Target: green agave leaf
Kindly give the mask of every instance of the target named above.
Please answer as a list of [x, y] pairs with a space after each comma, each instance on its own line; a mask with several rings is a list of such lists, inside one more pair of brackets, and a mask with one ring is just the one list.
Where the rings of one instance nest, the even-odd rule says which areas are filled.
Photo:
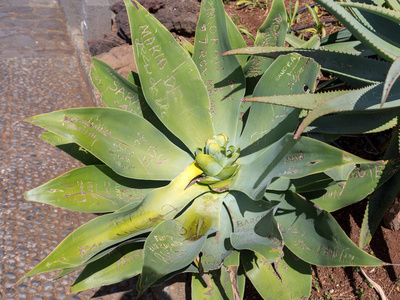
[[[350, 176], [355, 167], [355, 165], [346, 165], [328, 170], [324, 172], [326, 174], [335, 181], [343, 181], [347, 180]], [[381, 166], [382, 164], [383, 166], [383, 162], [379, 162]]]
[[136, 1], [134, 6], [130, 0], [124, 0], [127, 9], [131, 31], [135, 58], [144, 95], [148, 104], [168, 129], [180, 139], [193, 153], [197, 147], [201, 147], [206, 139], [211, 137], [215, 134], [211, 120], [209, 98], [205, 87], [198, 70], [191, 58], [161, 23], [160, 23]]
[[361, 56], [371, 56], [375, 54], [373, 51], [368, 48], [354, 37], [351, 32], [346, 29], [342, 29], [325, 37], [321, 39], [321, 45], [324, 49], [336, 52], [346, 53]]
[[232, 252], [233, 248], [230, 242], [230, 236], [233, 230], [231, 222], [230, 216], [225, 206], [223, 204], [221, 212], [220, 222], [216, 228], [218, 231], [215, 235], [209, 236], [206, 240], [201, 251], [201, 260], [200, 258], [201, 269], [205, 272], [212, 270], [218, 269], [224, 261]]
[[385, 2], [379, 5], [383, 5], [386, 4], [392, 9], [398, 11], [400, 11], [400, 2], [397, 0], [385, 0], [387, 1], [383, 1]]
[[226, 195], [222, 194], [207, 193], [195, 199], [192, 205], [180, 216], [173, 220], [167, 220], [158, 225], [150, 234], [146, 240], [144, 248], [144, 256], [143, 269], [138, 286], [140, 294], [156, 281], [166, 275], [183, 268], [190, 264], [198, 255], [208, 235], [215, 233], [218, 225], [221, 212], [222, 200]]
[[[241, 152], [242, 158], [248, 155], [256, 153], [278, 140], [288, 132], [292, 132], [298, 123], [298, 116], [301, 110], [295, 110], [291, 108], [274, 105], [252, 103], [251, 109], [242, 135], [237, 145], [243, 150]], [[319, 72], [319, 66], [312, 60], [301, 56], [297, 54], [289, 54], [276, 59], [261, 78], [254, 91], [254, 96], [270, 96], [278, 94], [287, 94], [285, 95], [304, 93], [304, 85], [313, 89]]]
[[[370, 0], [364, 0], [363, 3], [357, 3], [355, 7], [350, 7], [344, 6], [350, 11], [353, 16], [365, 26], [365, 28], [371, 31], [385, 40], [389, 43], [395, 46], [399, 47], [400, 45], [394, 38], [400, 34], [400, 28], [399, 24], [400, 18], [395, 19], [397, 14], [396, 12], [386, 8], [382, 9], [382, 5], [377, 6]], [[388, 6], [384, 4], [384, 6]]]
[[[400, 75], [400, 56], [399, 58], [395, 59], [388, 73], [385, 81], [384, 84], [383, 90], [381, 103], [381, 107], [383, 107], [393, 86], [399, 77]], [[400, 18], [398, 21], [400, 22]]]
[[[287, 18], [284, 2], [281, 0], [273, 0], [268, 16], [257, 32], [254, 44], [257, 46], [284, 46], [287, 29], [288, 29]], [[252, 94], [255, 87], [259, 79], [266, 71], [273, 61], [273, 59], [256, 56], [251, 56], [248, 62], [243, 69], [247, 78], [246, 84], [247, 94]]]
[[316, 191], [302, 194], [307, 200], [311, 201], [319, 207], [329, 212], [334, 211], [362, 200], [369, 195], [382, 184], [382, 171], [385, 167], [385, 162], [377, 162], [373, 163], [361, 164], [354, 169], [347, 180], [338, 181], [330, 185], [323, 190]]
[[54, 146], [63, 151], [72, 157], [80, 161], [86, 165], [97, 165], [104, 164], [100, 160], [90, 153], [88, 151], [72, 141], [64, 137], [59, 135], [52, 132], [45, 132], [41, 134], [40, 138], [46, 142]]
[[141, 84], [139, 76], [139, 74], [133, 71], [131, 71], [127, 77], [126, 79], [133, 84], [138, 87], [141, 88]]
[[365, 44], [379, 55], [389, 61], [393, 61], [395, 59], [400, 56], [400, 49], [373, 32], [368, 29], [359, 21], [354, 17], [347, 11], [336, 2], [327, 0], [316, 0], [315, 2], [319, 4], [329, 11], [330, 13], [360, 41]]
[[31, 190], [25, 194], [25, 198], [30, 201], [45, 203], [75, 211], [96, 213], [113, 212], [125, 206], [129, 203], [137, 202], [138, 205], [151, 190], [164, 186], [167, 182], [151, 181], [142, 181], [129, 179], [118, 175], [106, 166], [88, 166], [76, 169], [66, 173], [56, 178], [41, 186]]
[[221, 0], [203, 0], [196, 30], [193, 60], [195, 62], [207, 89], [210, 99], [211, 106], [210, 111], [216, 134], [224, 133], [230, 138], [232, 143], [235, 143], [240, 132], [237, 132], [237, 126], [240, 104], [245, 92], [245, 78], [238, 59], [234, 56], [226, 57], [222, 57], [222, 53], [232, 49], [228, 34], [226, 23], [226, 15]]
[[146, 197], [140, 205], [130, 210], [121, 209], [121, 211], [101, 216], [96, 218], [81, 226], [68, 236], [39, 264], [21, 279], [37, 274], [54, 270], [75, 267], [81, 265], [101, 251], [115, 244], [149, 231], [164, 220], [171, 219], [193, 199], [209, 190], [207, 187], [196, 184], [187, 187], [191, 181], [203, 172], [192, 163], [184, 171], [166, 186], [152, 191]]
[[194, 51], [194, 46], [185, 38], [181, 36], [177, 36], [176, 38], [178, 42], [185, 50], [190, 56], [192, 56]]
[[283, 240], [275, 220], [273, 217], [274, 211], [274, 207], [271, 207], [271, 204], [263, 201], [254, 201], [242, 193], [233, 192], [225, 199], [234, 227], [234, 231], [231, 235], [230, 241], [235, 249], [242, 250], [246, 249], [256, 251], [265, 257], [269, 262], [273, 262], [277, 259], [282, 256]]
[[102, 251], [101, 251], [80, 265], [74, 267], [62, 269], [59, 274], [54, 279], [58, 279], [67, 275], [77, 270], [82, 268], [84, 266], [92, 263], [103, 258], [112, 254], [118, 247], [123, 246], [130, 243], [140, 243], [144, 244], [145, 238], [135, 238], [118, 244], [116, 244]]
[[400, 12], [390, 9], [383, 7], [372, 5], [370, 5], [365, 3], [343, 2], [339, 2], [340, 6], [345, 7], [356, 8], [360, 10], [369, 12], [376, 15], [383, 17], [388, 20], [390, 20], [396, 23], [399, 23], [400, 17]]
[[310, 265], [299, 259], [285, 248], [285, 253], [283, 258], [279, 259], [276, 263], [272, 264], [261, 255], [255, 252], [242, 252], [241, 259], [247, 276], [259, 293], [265, 300], [269, 299], [274, 300], [297, 299], [305, 299], [310, 295], [312, 278]]
[[107, 108], [76, 108], [62, 111], [58, 111], [29, 118], [27, 121], [75, 142], [86, 149], [113, 169], [118, 174], [131, 178], [157, 180], [171, 180], [187, 166], [194, 160], [187, 153], [177, 147], [146, 120], [134, 114], [117, 109]]
[[[231, 190], [236, 190], [244, 192], [252, 199], [260, 199], [264, 193], [265, 189], [272, 183], [274, 178], [281, 177], [292, 178], [298, 178], [326, 171], [339, 166], [370, 162], [360, 158], [319, 141], [310, 138], [302, 137], [300, 141], [295, 140], [291, 134], [288, 134], [280, 140], [272, 145], [268, 148], [254, 160], [248, 163], [242, 164], [241, 158], [238, 159], [238, 164], [242, 166], [232, 182]], [[252, 186], [248, 186], [248, 182], [255, 182]]]
[[[230, 43], [231, 43], [232, 49], [243, 48], [241, 47], [246, 47], [247, 45], [241, 33], [238, 28], [233, 21], [226, 12], [225, 14], [226, 18], [226, 25]], [[243, 66], [246, 64], [249, 57], [244, 55], [242, 56], [238, 56], [237, 58], [241, 66]]]
[[[201, 275], [196, 273], [192, 275], [192, 281], [191, 285], [192, 295], [192, 299], [211, 300], [225, 299], [234, 300], [238, 300], [243, 299], [246, 278], [243, 269], [237, 266], [233, 267], [222, 266], [219, 270], [214, 271], [210, 273]], [[236, 281], [236, 285], [232, 280]], [[232, 288], [234, 284], [236, 288]], [[237, 275], [233, 278], [232, 278], [233, 275]]]
[[[377, 85], [373, 85], [346, 93], [323, 103], [310, 112], [300, 125], [295, 135], [295, 139], [316, 119], [324, 115], [339, 112], [349, 111], [353, 112], [362, 112], [367, 110], [380, 109], [381, 105], [381, 96], [383, 93], [383, 83]], [[391, 92], [388, 96], [384, 106], [381, 110], [385, 108], [389, 108], [391, 109], [400, 107], [400, 84], [395, 84], [392, 88]]]
[[329, 50], [319, 49], [308, 49], [281, 47], [253, 47], [249, 48], [235, 49], [225, 53], [224, 55], [243, 54], [250, 55], [248, 54], [258, 55], [275, 58], [282, 55], [294, 52], [307, 57], [314, 59], [317, 63], [321, 65], [321, 69], [336, 75], [345, 76], [347, 80], [352, 79], [364, 82], [364, 86], [371, 83], [383, 82], [390, 67], [389, 63], [381, 60], [377, 60], [340, 52], [333, 52]]
[[342, 95], [350, 92], [348, 91], [335, 91], [333, 92], [328, 92], [312, 94], [306, 93], [308, 94], [283, 95], [259, 96], [258, 97], [244, 98], [243, 101], [248, 102], [252, 102], [266, 103], [286, 106], [291, 107], [311, 110], [317, 107], [321, 104]]
[[399, 113], [400, 113], [400, 108], [393, 108], [389, 110], [378, 110], [362, 112], [358, 111], [354, 113], [350, 111], [337, 114], [324, 115], [312, 122], [304, 131], [306, 133], [314, 133], [345, 134], [374, 133], [381, 132], [397, 126]]
[[357, 247], [346, 235], [334, 219], [328, 212], [318, 209], [310, 203], [304, 200], [291, 192], [287, 192], [282, 198], [277, 212], [275, 216], [283, 235], [285, 245], [297, 256], [308, 263], [321, 266], [380, 266], [384, 263], [378, 259], [368, 254]]
[[96, 58], [92, 58], [91, 78], [93, 83], [100, 93], [102, 102], [108, 107], [121, 109], [143, 117], [143, 112], [150, 109], [145, 101], [141, 88], [135, 85], [125, 78], [104, 62]]
[[115, 249], [107, 255], [87, 265], [83, 271], [80, 274], [72, 286], [70, 291], [74, 293], [100, 286], [114, 284], [133, 277], [141, 273], [143, 262], [143, 243], [142, 243], [128, 241]]
[[389, 176], [394, 173], [396, 173], [386, 181], [382, 180], [384, 183], [371, 194], [369, 198], [367, 207], [361, 228], [359, 244], [360, 247], [363, 248], [367, 246], [371, 240], [374, 233], [378, 227], [385, 213], [388, 209], [399, 191], [400, 177], [400, 173], [395, 171], [398, 168], [388, 168], [389, 170], [384, 170], [383, 176], [388, 173]]

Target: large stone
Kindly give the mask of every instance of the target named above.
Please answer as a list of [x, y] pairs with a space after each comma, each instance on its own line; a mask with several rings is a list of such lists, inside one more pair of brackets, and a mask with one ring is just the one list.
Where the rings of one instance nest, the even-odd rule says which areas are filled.
[[[139, 0], [140, 3], [151, 13], [170, 31], [183, 36], [194, 36], [197, 23], [197, 19], [200, 9], [200, 3], [196, 0], [169, 0], [168, 2], [165, 0]], [[124, 6], [123, 2], [117, 2], [111, 7], [112, 11], [116, 14], [115, 19], [117, 29], [119, 35], [131, 43], [131, 39], [129, 23], [125, 6]]]
[[89, 50], [92, 56], [94, 56], [110, 51], [112, 48], [117, 47], [126, 43], [126, 41], [113, 32], [110, 32], [110, 33], [102, 35], [99, 40], [88, 40]]
[[108, 52], [99, 55], [96, 57], [103, 61], [109, 65], [125, 78], [129, 75], [130, 71], [137, 72], [136, 64], [134, 59], [132, 45], [123, 45], [118, 47], [114, 48]]

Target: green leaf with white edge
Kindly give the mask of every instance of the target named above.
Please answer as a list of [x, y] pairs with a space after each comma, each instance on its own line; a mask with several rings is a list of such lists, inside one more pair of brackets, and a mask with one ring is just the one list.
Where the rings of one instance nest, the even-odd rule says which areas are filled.
[[295, 139], [316, 119], [324, 115], [339, 112], [363, 112], [369, 110], [376, 110], [380, 109], [382, 114], [385, 108], [391, 109], [400, 107], [400, 81], [399, 84], [395, 84], [392, 88], [392, 90], [389, 94], [382, 109], [381, 106], [381, 102], [383, 91], [383, 83], [377, 85], [373, 85], [360, 89], [351, 91], [323, 103], [310, 112], [300, 125], [295, 135]]
[[384, 84], [383, 90], [381, 103], [381, 107], [383, 107], [393, 86], [397, 81], [400, 75], [400, 57], [396, 59], [395, 59], [388, 73], [385, 81]]
[[25, 194], [25, 198], [30, 201], [40, 202], [75, 211], [97, 213], [112, 212], [118, 210], [130, 203], [136, 202], [139, 204], [151, 190], [167, 185], [167, 182], [153, 181], [143, 181], [128, 179], [117, 174], [107, 167], [102, 165], [96, 166], [92, 165], [76, 169], [68, 172], [54, 179], [43, 185], [29, 191]]
[[218, 227], [215, 228], [218, 230], [215, 235], [209, 236], [206, 240], [201, 251], [202, 255], [200, 261], [201, 267], [204, 272], [209, 272], [207, 271], [218, 269], [224, 261], [225, 258], [229, 256], [232, 252], [233, 248], [230, 242], [229, 243], [230, 236], [233, 230], [230, 217], [225, 205], [223, 205], [221, 211], [221, 215]]
[[236, 284], [237, 282], [236, 288], [232, 288], [233, 284], [230, 277], [233, 271], [231, 267], [222, 266], [220, 269], [212, 272], [201, 275], [196, 273], [192, 275], [191, 290], [191, 295], [193, 300], [228, 300], [238, 300], [243, 299], [245, 284], [246, 279], [244, 271], [240, 268], [236, 269], [237, 273]]
[[196, 34], [194, 47], [193, 60], [197, 66], [209, 94], [211, 107], [210, 111], [216, 134], [225, 133], [230, 139], [230, 143], [235, 143], [240, 133], [237, 125], [240, 105], [245, 91], [245, 78], [242, 69], [238, 60], [235, 56], [222, 57], [222, 53], [232, 49], [228, 34], [226, 23], [226, 16], [222, 2], [219, 0], [203, 0], [201, 4], [201, 8], [196, 30]]
[[93, 83], [100, 93], [102, 102], [108, 107], [121, 109], [143, 117], [143, 112], [150, 109], [145, 101], [141, 88], [135, 85], [126, 79], [104, 62], [96, 58], [92, 58], [91, 78]]
[[135, 0], [135, 5], [129, 0], [124, 0], [127, 9], [130, 25], [135, 59], [144, 95], [148, 104], [168, 129], [174, 134], [193, 152], [203, 145], [204, 141], [215, 134], [210, 115], [210, 103], [207, 91], [195, 64], [189, 55], [178, 43], [164, 26], [149, 13]]
[[45, 132], [41, 134], [40, 138], [46, 142], [54, 146], [63, 151], [72, 157], [80, 161], [85, 165], [99, 165], [104, 163], [90, 153], [85, 149], [72, 141], [64, 137], [59, 135], [52, 132]]
[[307, 93], [308, 94], [283, 95], [259, 96], [248, 98], [243, 99], [244, 102], [253, 102], [266, 103], [286, 106], [291, 107], [311, 110], [317, 107], [321, 104], [344, 94], [349, 93], [349, 91], [336, 91], [330, 92], [311, 94]]
[[361, 164], [354, 169], [347, 180], [338, 181], [331, 184], [327, 187], [325, 189], [302, 194], [307, 200], [311, 201], [319, 207], [327, 211], [331, 212], [355, 203], [362, 200], [369, 195], [382, 184], [382, 171], [385, 167], [385, 162], [377, 162], [371, 163]]
[[129, 210], [122, 209], [116, 212], [98, 217], [81, 226], [63, 240], [46, 258], [27, 274], [23, 278], [37, 274], [60, 269], [76, 267], [82, 264], [101, 251], [115, 244], [147, 232], [165, 220], [174, 218], [192, 199], [210, 190], [205, 186], [195, 184], [188, 187], [189, 183], [196, 177], [202, 173], [202, 170], [196, 167], [194, 163], [187, 167], [184, 171], [166, 186], [152, 191], [146, 197], [142, 202], [141, 205]]
[[332, 216], [327, 212], [316, 208], [312, 203], [308, 202], [291, 192], [282, 195], [279, 207], [275, 217], [280, 227], [284, 240], [285, 245], [297, 256], [306, 262], [314, 265], [325, 266], [382, 266], [383, 262], [358, 248], [346, 235]]
[[71, 293], [74, 293], [89, 289], [120, 282], [138, 275], [141, 272], [143, 264], [143, 243], [140, 243], [127, 241], [127, 242], [118, 247], [106, 256], [88, 264], [80, 274], [70, 289]]
[[269, 202], [261, 201], [254, 201], [246, 196], [245, 194], [237, 192], [232, 192], [225, 200], [231, 216], [232, 221], [234, 225], [234, 231], [231, 235], [230, 239], [232, 244], [235, 249], [242, 250], [246, 249], [255, 251], [263, 255], [269, 262], [273, 262], [277, 259], [282, 256], [283, 240], [275, 220], [273, 219], [274, 209]]
[[[368, 163], [368, 161], [314, 139], [303, 137], [299, 140], [295, 140], [291, 134], [287, 134], [281, 139], [269, 147], [254, 160], [246, 164], [242, 164], [240, 170], [234, 179], [230, 189], [245, 192], [251, 199], [260, 199], [264, 193], [265, 189], [272, 183], [273, 179], [279, 177], [294, 178], [298, 178], [326, 171], [339, 166], [361, 163]], [[247, 184], [249, 181], [255, 183], [251, 186]], [[241, 158], [238, 158], [238, 164], [241, 165]]]
[[[298, 116], [301, 110], [275, 105], [252, 103], [246, 126], [239, 141], [237, 146], [242, 149], [241, 153], [242, 157], [258, 152], [281, 138], [284, 134], [294, 131], [298, 123]], [[278, 94], [284, 94], [288, 95], [304, 93], [304, 85], [313, 90], [316, 83], [316, 79], [319, 73], [319, 67], [313, 60], [301, 56], [297, 54], [291, 54], [278, 57], [261, 78], [254, 91], [254, 96], [270, 96]]]
[[266, 300], [304, 299], [309, 297], [311, 290], [311, 284], [312, 278], [310, 265], [300, 260], [289, 251], [286, 248], [284, 256], [275, 263], [273, 265], [261, 255], [255, 252], [245, 251], [247, 252], [242, 252], [241, 257], [244, 268], [248, 277], [260, 295]]
[[[230, 44], [231, 42], [232, 49], [246, 47], [247, 45], [241, 33], [233, 21], [226, 12], [225, 14], [226, 18], [226, 25], [228, 33]], [[237, 56], [237, 58], [241, 66], [243, 66], [246, 64], [249, 57], [244, 55], [242, 56]]]
[[386, 40], [368, 29], [359, 21], [354, 17], [344, 8], [340, 6], [337, 2], [328, 0], [316, 0], [315, 2], [322, 6], [330, 13], [360, 41], [365, 44], [383, 58], [389, 61], [393, 61], [395, 59], [400, 56], [400, 49], [391, 43], [386, 41]]
[[158, 225], [150, 234], [146, 240], [144, 248], [144, 256], [143, 269], [138, 286], [140, 294], [155, 282], [166, 275], [185, 267], [195, 260], [199, 253], [208, 235], [215, 233], [218, 226], [221, 212], [222, 201], [225, 195], [224, 194], [206, 193], [195, 199], [193, 203], [182, 215], [173, 220], [167, 220]]
[[338, 76], [345, 76], [346, 78], [364, 82], [364, 86], [368, 84], [383, 82], [390, 67], [390, 63], [380, 60], [373, 59], [345, 53], [335, 52], [329, 50], [319, 49], [310, 49], [281, 47], [274, 47], [267, 46], [263, 47], [251, 47], [239, 49], [236, 49], [226, 52], [225, 55], [243, 54], [248, 55], [257, 55], [275, 58], [285, 54], [292, 53], [294, 52], [313, 59], [321, 66], [321, 69]]
[[107, 108], [77, 108], [40, 115], [28, 119], [27, 121], [66, 138], [80, 145], [109, 166], [117, 173], [126, 177], [139, 179], [162, 180], [171, 180], [193, 161], [191, 156], [176, 146], [146, 120], [134, 114], [117, 109]]
[[324, 115], [313, 121], [304, 131], [306, 133], [320, 133], [339, 134], [341, 135], [346, 134], [375, 133], [384, 131], [397, 126], [398, 121], [398, 117], [400, 113], [400, 108], [393, 108], [389, 110], [377, 110], [353, 113], [350, 111], [337, 114], [332, 114]]
[[[257, 46], [284, 46], [287, 29], [288, 29], [287, 18], [284, 2], [281, 0], [273, 0], [268, 16], [257, 32], [254, 44]], [[247, 79], [246, 84], [246, 93], [251, 95], [259, 79], [266, 71], [273, 61], [273, 59], [255, 56], [251, 56], [248, 62], [243, 69]]]

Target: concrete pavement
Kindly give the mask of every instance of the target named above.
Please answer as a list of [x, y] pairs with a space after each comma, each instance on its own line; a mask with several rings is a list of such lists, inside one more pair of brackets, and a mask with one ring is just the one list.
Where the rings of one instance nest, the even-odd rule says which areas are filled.
[[22, 121], [28, 117], [57, 110], [75, 107], [94, 106], [79, 59], [85, 56], [85, 49], [77, 49], [73, 43], [59, 2], [55, 0], [0, 0], [0, 137], [0, 185], [1, 189], [0, 232], [0, 299], [90, 299], [135, 299], [134, 295], [128, 291], [135, 285], [132, 280], [120, 285], [83, 292], [79, 294], [68, 294], [68, 289], [76, 277], [76, 273], [56, 281], [51, 280], [58, 273], [52, 272], [28, 278], [17, 284], [17, 280], [48, 255], [57, 244], [76, 228], [90, 219], [92, 215], [76, 213], [46, 205], [26, 201], [23, 196], [26, 191], [81, 165], [76, 161], [38, 138], [43, 130]]

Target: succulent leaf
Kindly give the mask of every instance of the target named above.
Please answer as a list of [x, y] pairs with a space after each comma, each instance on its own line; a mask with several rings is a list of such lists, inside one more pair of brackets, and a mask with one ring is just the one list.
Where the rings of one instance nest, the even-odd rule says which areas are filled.
[[143, 243], [128, 241], [115, 248], [105, 256], [88, 264], [80, 274], [74, 283], [71, 287], [71, 292], [74, 293], [93, 288], [116, 283], [133, 277], [141, 273], [143, 262]]
[[329, 51], [330, 50], [316, 49], [291, 48], [285, 47], [252, 47], [250, 48], [245, 48], [232, 50], [225, 53], [224, 55], [241, 54], [250, 55], [248, 54], [265, 56], [274, 58], [284, 54], [294, 52], [313, 59], [319, 64], [320, 64], [322, 69], [327, 71], [337, 76], [343, 77], [345, 81], [352, 83], [359, 81], [365, 86], [367, 84], [383, 82], [390, 67], [390, 63], [379, 60], [367, 58], [351, 54]]
[[326, 9], [356, 37], [359, 40], [364, 43], [376, 53], [383, 58], [389, 61], [393, 61], [395, 59], [400, 56], [400, 48], [387, 41], [367, 28], [347, 11], [342, 7], [337, 2], [328, 0], [316, 0], [315, 2], [321, 5]]
[[205, 0], [201, 9], [196, 32], [193, 59], [197, 66], [208, 92], [210, 99], [210, 111], [216, 134], [225, 133], [235, 142], [239, 134], [237, 124], [240, 105], [245, 91], [245, 80], [243, 72], [238, 60], [235, 56], [227, 57], [222, 57], [222, 53], [232, 49], [228, 34], [226, 23], [226, 15], [221, 1]]
[[197, 68], [191, 58], [167, 30], [164, 26], [149, 13], [135, 0], [136, 8], [130, 1], [125, 0], [129, 18], [133, 44], [134, 55], [144, 95], [148, 104], [167, 128], [177, 136], [192, 152], [210, 136], [214, 135], [214, 130], [209, 112], [210, 104], [208, 95]]
[[193, 199], [209, 190], [206, 186], [202, 186], [195, 184], [188, 187], [189, 183], [197, 176], [201, 174], [202, 170], [191, 164], [178, 176], [166, 186], [155, 190], [148, 194], [141, 205], [127, 211], [123, 210], [122, 211], [104, 215], [96, 218], [81, 226], [63, 240], [54, 251], [49, 254], [44, 260], [28, 273], [23, 278], [36, 274], [59, 269], [74, 267], [80, 265], [104, 249], [117, 243], [150, 231], [164, 220], [171, 219]]
[[171, 142], [160, 132], [147, 121], [141, 117], [118, 109], [106, 108], [78, 108], [38, 115], [27, 120], [32, 123], [73, 141], [86, 149], [113, 169], [118, 174], [131, 178], [157, 180], [168, 180], [172, 179], [191, 163], [192, 159], [187, 153], [180, 149]]
[[[299, 259], [288, 250], [286, 248], [285, 253], [282, 259], [279, 259], [273, 264], [267, 261], [263, 256], [258, 253], [243, 252], [241, 259], [247, 275], [263, 299], [273, 300], [280, 299], [300, 299], [308, 297], [310, 293], [312, 277], [310, 265]], [[269, 284], [265, 284], [267, 281]]]
[[66, 173], [56, 178], [41, 186], [27, 192], [25, 196], [27, 200], [45, 203], [75, 211], [97, 213], [112, 212], [118, 210], [130, 203], [140, 203], [151, 190], [164, 186], [167, 183], [158, 181], [141, 181], [129, 179], [116, 174], [108, 166], [88, 166], [76, 169]]
[[[242, 156], [255, 156], [257, 152], [272, 144], [279, 139], [286, 133], [292, 132], [298, 123], [298, 117], [300, 110], [274, 105], [268, 105], [256, 103], [252, 103], [251, 109], [247, 121], [246, 126], [239, 141], [237, 146], [242, 149]], [[305, 93], [304, 86], [314, 88], [315, 82], [319, 72], [319, 67], [313, 60], [303, 57], [297, 54], [290, 54], [277, 58], [274, 62], [268, 69], [262, 77], [256, 87], [253, 94], [255, 97], [264, 96], [270, 96], [278, 94], [292, 95], [293, 94]], [[273, 84], [271, 84], [271, 78], [273, 78]]]
[[150, 109], [145, 101], [141, 88], [135, 85], [126, 79], [105, 63], [94, 57], [92, 60], [91, 77], [93, 83], [100, 93], [102, 102], [108, 107], [121, 109], [138, 115], [143, 117], [143, 112]]
[[198, 255], [206, 239], [210, 234], [215, 233], [218, 225], [221, 212], [222, 201], [225, 195], [219, 194], [206, 193], [195, 199], [193, 204], [180, 216], [173, 220], [167, 220], [158, 225], [150, 234], [146, 240], [144, 248], [144, 259], [143, 268], [138, 286], [140, 292], [145, 290], [157, 280], [170, 273], [183, 268], [190, 264]]
[[232, 221], [234, 225], [234, 231], [231, 235], [230, 239], [232, 244], [235, 249], [241, 250], [248, 249], [259, 253], [270, 262], [273, 262], [282, 256], [283, 240], [280, 232], [274, 217], [275, 208], [270, 203], [263, 201], [254, 201], [241, 193], [236, 193], [232, 192], [225, 200], [231, 216]]
[[325, 211], [318, 209], [310, 203], [301, 198], [295, 194], [288, 192], [281, 198], [280, 204], [275, 217], [281, 229], [285, 245], [297, 256], [309, 263], [324, 266], [363, 266], [367, 265], [372, 266], [382, 266], [382, 261], [368, 254], [357, 247], [346, 235], [330, 214]]

